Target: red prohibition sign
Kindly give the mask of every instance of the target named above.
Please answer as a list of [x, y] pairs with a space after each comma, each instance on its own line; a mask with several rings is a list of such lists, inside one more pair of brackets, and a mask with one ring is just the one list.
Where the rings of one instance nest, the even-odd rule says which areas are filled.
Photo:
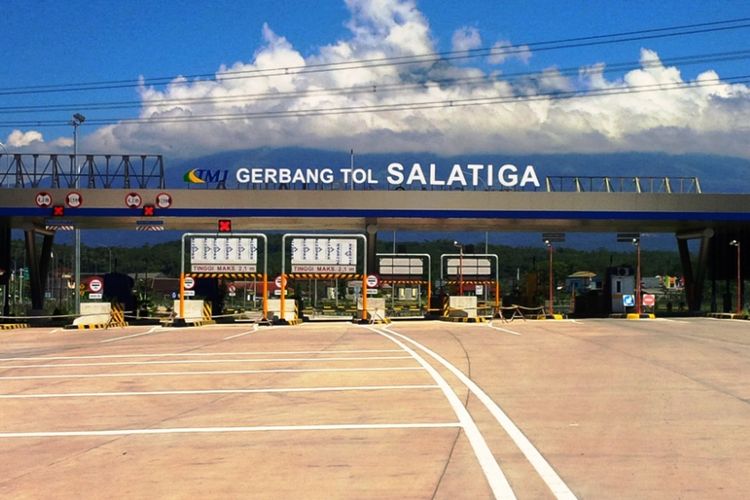
[[138, 193], [132, 192], [126, 195], [125, 200], [126, 205], [130, 208], [137, 208], [141, 206], [142, 200], [141, 196]]
[[163, 209], [170, 207], [172, 203], [172, 199], [171, 195], [165, 192], [161, 192], [156, 197], [156, 206]]
[[66, 196], [65, 202], [68, 207], [73, 208], [77, 208], [81, 206], [83, 202], [83, 199], [80, 193], [76, 192], [69, 192]]
[[41, 208], [45, 208], [51, 206], [52, 202], [52, 198], [50, 194], [46, 192], [39, 192], [35, 198], [36, 205]]

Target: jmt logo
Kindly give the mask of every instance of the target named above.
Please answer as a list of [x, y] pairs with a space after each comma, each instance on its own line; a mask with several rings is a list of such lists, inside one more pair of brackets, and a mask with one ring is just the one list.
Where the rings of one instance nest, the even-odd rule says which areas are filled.
[[196, 184], [212, 183], [223, 184], [226, 182], [228, 175], [228, 170], [224, 169], [192, 169], [185, 174], [183, 178], [185, 182]]

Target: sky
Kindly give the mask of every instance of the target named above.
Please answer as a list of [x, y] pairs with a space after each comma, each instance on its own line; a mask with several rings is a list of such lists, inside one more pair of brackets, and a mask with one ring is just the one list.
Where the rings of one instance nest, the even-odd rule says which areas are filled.
[[[79, 129], [79, 153], [162, 153], [168, 158], [187, 158], [236, 149], [296, 146], [362, 152], [428, 152], [444, 155], [483, 153], [603, 153], [629, 151], [720, 154], [749, 158], [750, 98], [750, 2], [681, 0], [611, 2], [528, 0], [468, 0], [449, 2], [432, 0], [210, 1], [2, 0], [0, 6], [0, 141], [9, 152], [72, 152], [73, 127], [68, 123], [75, 112], [87, 117]], [[613, 38], [612, 34], [640, 32]]]

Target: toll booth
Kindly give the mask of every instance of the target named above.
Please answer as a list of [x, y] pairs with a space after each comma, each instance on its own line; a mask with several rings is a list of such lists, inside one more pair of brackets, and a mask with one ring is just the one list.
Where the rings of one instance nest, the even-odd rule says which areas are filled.
[[[450, 297], [473, 297], [471, 309], [476, 309], [464, 311], [466, 315], [474, 315], [478, 317], [494, 317], [499, 316], [502, 305], [502, 299], [499, 280], [499, 260], [496, 254], [465, 254], [461, 252], [457, 254], [441, 254], [441, 282], [448, 298], [446, 303], [449, 310], [443, 310], [443, 316], [449, 316], [455, 312], [450, 310]], [[462, 304], [467, 301], [453, 301]], [[455, 244], [462, 250], [461, 245]]]
[[606, 270], [605, 297], [608, 298], [608, 304], [611, 313], [618, 314], [627, 313], [625, 301], [629, 296], [634, 298], [635, 292], [635, 274], [633, 268], [629, 266], [621, 266], [617, 267], [611, 267]]
[[428, 254], [392, 253], [378, 253], [376, 261], [387, 313], [389, 317], [422, 317], [429, 314], [432, 293], [431, 274], [431, 258]]
[[[327, 316], [338, 315], [342, 312], [351, 319], [364, 321], [368, 320], [367, 293], [368, 286], [367, 271], [367, 240], [364, 234], [336, 234], [328, 235], [301, 233], [292, 233], [282, 235], [281, 276], [281, 316], [284, 317], [286, 286], [288, 280], [294, 281], [307, 280], [308, 296], [308, 304], [305, 304], [303, 286], [294, 286], [294, 292], [298, 300], [297, 307], [301, 314], [317, 313], [320, 299], [318, 281], [333, 281], [335, 286], [324, 286], [325, 293], [322, 302], [322, 315]], [[348, 293], [347, 281], [360, 283], [359, 292], [363, 306], [359, 314], [353, 286], [353, 292]], [[312, 309], [308, 306], [310, 300], [313, 305]], [[363, 272], [357, 273], [359, 267]], [[336, 308], [334, 313], [333, 307], [334, 303]]]
[[[182, 235], [181, 254], [181, 266], [179, 294], [175, 302], [174, 326], [184, 326], [187, 322], [187, 309], [194, 310], [194, 305], [185, 302], [200, 300], [207, 306], [201, 309], [202, 321], [208, 322], [218, 318], [230, 320], [253, 319], [264, 322], [268, 319], [267, 280], [267, 265], [268, 247], [266, 235], [257, 233], [228, 233], [218, 236], [214, 233], [186, 233]], [[236, 297], [238, 281], [246, 282], [251, 281], [255, 284], [254, 292], [261, 290], [261, 311], [255, 311], [255, 318], [251, 318], [246, 311], [235, 310], [236, 302], [224, 310], [225, 300]], [[259, 254], [263, 258], [261, 270], [258, 269]], [[247, 306], [247, 294], [242, 303]], [[255, 307], [256, 302], [252, 301], [251, 307]]]
[[286, 275], [287, 288], [286, 293], [294, 298], [301, 317], [311, 319], [315, 318], [324, 319], [351, 319], [357, 314], [357, 298], [361, 292], [362, 284], [362, 275], [357, 273], [290, 273]]

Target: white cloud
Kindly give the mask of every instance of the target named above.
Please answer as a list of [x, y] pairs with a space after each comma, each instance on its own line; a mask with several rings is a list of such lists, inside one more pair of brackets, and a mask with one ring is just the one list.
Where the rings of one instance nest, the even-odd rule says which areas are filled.
[[512, 45], [509, 41], [503, 40], [494, 43], [492, 47], [492, 53], [487, 59], [490, 64], [497, 65], [504, 63], [507, 59], [516, 59], [526, 64], [530, 59], [532, 54], [530, 49], [527, 45], [516, 46]]
[[462, 27], [454, 32], [452, 38], [452, 51], [465, 51], [480, 48], [482, 43], [480, 34], [478, 29], [474, 27]]
[[36, 142], [44, 142], [43, 136], [39, 131], [31, 130], [24, 132], [14, 129], [5, 141], [8, 146], [18, 148], [29, 146]]
[[[305, 58], [285, 37], [264, 25], [262, 46], [256, 49], [252, 61], [240, 61], [218, 68], [215, 80], [190, 81], [179, 77], [162, 89], [143, 86], [139, 91], [144, 102], [139, 117], [226, 116], [219, 120], [148, 124], [125, 123], [104, 127], [84, 139], [87, 150], [160, 152], [175, 156], [192, 156], [223, 150], [268, 147], [298, 146], [367, 152], [427, 151], [442, 155], [494, 151], [512, 153], [537, 152], [578, 152], [647, 151], [719, 153], [750, 157], [746, 144], [750, 91], [745, 84], [717, 83], [718, 74], [710, 70], [687, 82], [676, 67], [664, 66], [654, 50], [641, 50], [641, 67], [616, 78], [608, 78], [603, 61], [581, 69], [578, 75], [569, 76], [552, 67], [522, 81], [505, 81], [498, 72], [489, 81], [447, 85], [445, 79], [466, 79], [490, 75], [485, 63], [499, 64], [511, 57], [527, 62], [532, 52], [504, 40], [494, 45], [507, 50], [483, 61], [469, 59], [457, 66], [446, 61], [404, 65], [376, 65], [325, 72], [300, 72], [315, 65], [423, 54], [438, 50], [427, 20], [411, 0], [345, 0], [351, 16], [347, 23], [349, 36], [326, 45]], [[390, 112], [266, 118], [229, 119], [226, 115], [306, 111], [400, 104], [413, 105], [426, 102], [455, 103], [451, 106]], [[453, 34], [453, 47], [474, 47], [482, 42], [476, 29], [463, 27]], [[234, 78], [232, 73], [290, 67], [288, 74], [263, 75], [252, 78]], [[573, 99], [553, 99], [547, 96], [574, 91], [614, 93]], [[460, 107], [461, 100], [505, 98], [501, 104]], [[220, 98], [225, 100], [200, 103], [166, 103], [180, 98]], [[661, 86], [686, 85], [682, 90], [643, 92], [644, 86]], [[242, 96], [278, 94], [295, 92], [294, 97], [253, 99]], [[363, 92], [319, 92], [324, 89], [356, 87]], [[389, 91], [387, 85], [410, 85]]]

